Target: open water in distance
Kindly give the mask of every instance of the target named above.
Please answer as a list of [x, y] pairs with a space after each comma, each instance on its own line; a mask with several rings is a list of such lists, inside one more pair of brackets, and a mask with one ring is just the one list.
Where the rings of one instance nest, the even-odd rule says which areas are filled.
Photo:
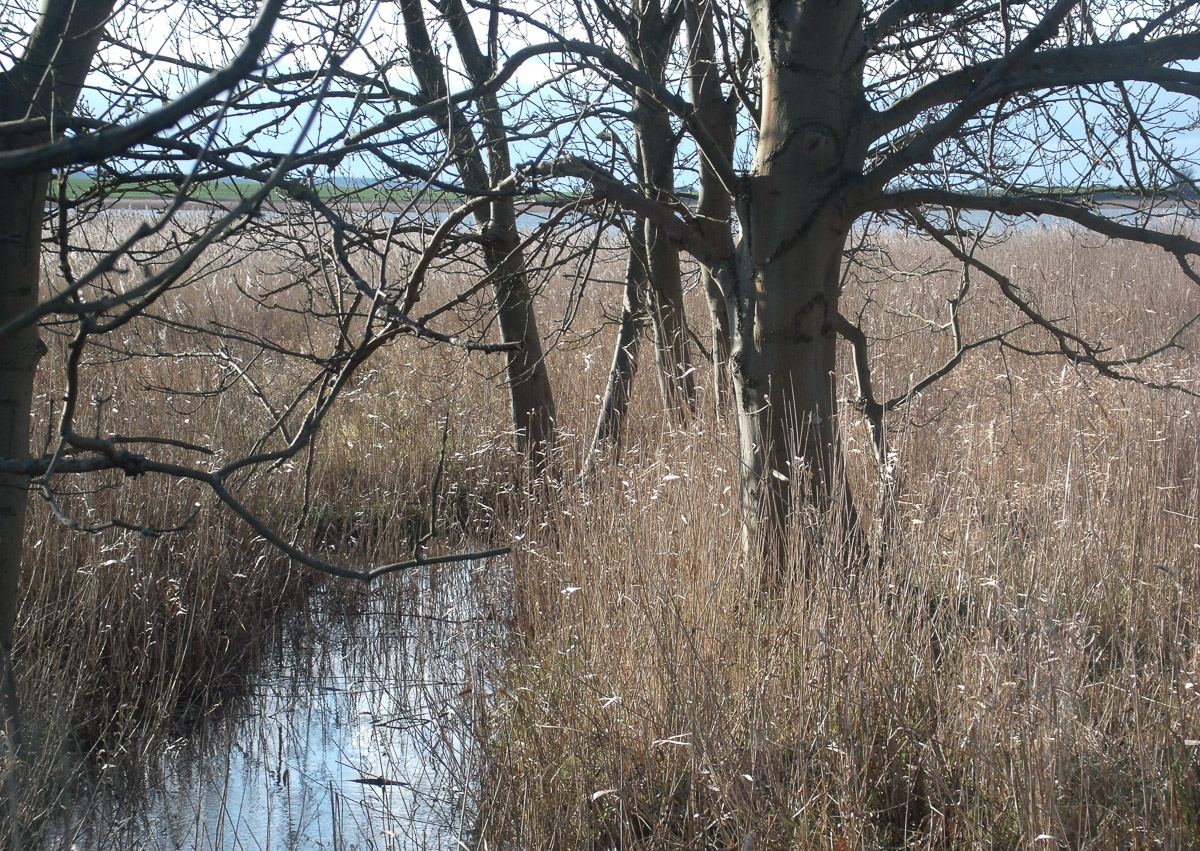
[[364, 595], [350, 616], [315, 598], [307, 619], [284, 629], [277, 649], [269, 655], [248, 696], [237, 698], [219, 722], [208, 724], [196, 740], [180, 741], [149, 774], [146, 790], [126, 800], [103, 800], [90, 807], [81, 830], [64, 842], [68, 847], [216, 851], [248, 849], [451, 849], [471, 845], [478, 752], [474, 724], [486, 696], [488, 674], [478, 660], [496, 658], [500, 635], [486, 598], [497, 582], [485, 572], [499, 570], [498, 564], [435, 569], [387, 580]]
[[[1096, 206], [1093, 212], [1129, 225], [1144, 227], [1167, 233], [1191, 233], [1200, 220], [1200, 203], [1171, 201], [1149, 206], [1140, 205], [1133, 199], [1116, 199]], [[954, 217], [954, 226], [977, 232], [986, 231], [991, 237], [998, 237], [1007, 232], [1043, 227], [1060, 227], [1085, 230], [1071, 221], [1051, 216], [1017, 216], [1005, 217], [978, 210], [959, 210]], [[436, 228], [455, 204], [425, 204], [420, 210], [408, 210], [406, 205], [398, 204], [393, 207], [373, 210], [371, 205], [358, 205], [357, 212], [386, 217], [400, 215], [415, 221], [424, 218], [430, 229]], [[518, 212], [517, 225], [522, 232], [531, 233], [546, 222], [555, 210], [551, 207], [534, 204]], [[141, 216], [152, 216], [165, 209], [165, 201], [132, 199], [114, 203], [113, 210]], [[601, 226], [610, 236], [617, 233], [610, 222], [600, 224], [589, 218], [587, 210], [568, 216], [563, 224], [572, 228]], [[924, 212], [931, 222], [940, 227], [948, 227], [952, 221], [944, 209], [929, 207]], [[200, 208], [186, 206], [180, 215], [197, 215]], [[458, 227], [464, 231], [472, 230], [472, 221], [469, 216]], [[262, 213], [266, 218], [283, 215], [268, 208]], [[343, 210], [353, 216], [355, 210]]]

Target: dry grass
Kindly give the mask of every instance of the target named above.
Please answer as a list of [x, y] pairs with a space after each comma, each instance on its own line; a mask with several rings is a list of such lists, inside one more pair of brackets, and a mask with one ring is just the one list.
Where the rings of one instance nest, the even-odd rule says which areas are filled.
[[[87, 787], [136, 786], [168, 743], [237, 694], [285, 612], [305, 606], [313, 590], [342, 595], [350, 612], [361, 589], [350, 583], [330, 583], [294, 567], [194, 483], [149, 475], [130, 480], [118, 473], [55, 480], [57, 502], [76, 522], [94, 523], [113, 519], [163, 529], [186, 523], [182, 530], [154, 538], [110, 528], [92, 535], [70, 532], [32, 491], [14, 656], [31, 768], [22, 775], [26, 825], [44, 825]], [[401, 338], [359, 372], [322, 430], [312, 453], [235, 480], [240, 497], [310, 552], [327, 559], [357, 564], [405, 559], [416, 536], [428, 530], [431, 493], [446, 416], [450, 421], [433, 554], [474, 544], [484, 536], [500, 491], [513, 488], [501, 386], [479, 379], [496, 364]], [[211, 448], [212, 457], [170, 446], [135, 446], [161, 459], [203, 467], [230, 461], [254, 450], [276, 417], [314, 372], [312, 363], [255, 345], [249, 335], [296, 350], [321, 352], [334, 337], [333, 322], [304, 313], [313, 303], [300, 245], [247, 256], [235, 244], [213, 252], [187, 284], [158, 304], [154, 319], [131, 323], [90, 351], [81, 369], [81, 408], [76, 429], [99, 434], [150, 435]], [[40, 372], [35, 451], [49, 442], [63, 397], [62, 370], [71, 327], [46, 337], [51, 350]], [[220, 324], [235, 331], [223, 339], [204, 332]], [[263, 446], [276, 449], [282, 441], [277, 432]], [[108, 234], [83, 231], [101, 245]], [[444, 274], [439, 284], [452, 288], [458, 281]], [[115, 274], [104, 285], [123, 285]]]
[[[680, 430], [661, 418], [648, 366], [641, 375], [622, 465], [599, 464], [584, 487], [569, 475], [522, 490], [512, 472], [497, 359], [456, 355], [401, 339], [365, 367], [319, 440], [311, 470], [303, 461], [246, 483], [246, 494], [284, 528], [310, 504], [305, 543], [329, 556], [402, 556], [427, 505], [445, 415], [451, 420], [443, 510], [447, 546], [487, 536], [515, 540], [511, 658], [499, 666], [490, 713], [481, 721], [490, 767], [480, 786], [480, 842], [518, 848], [774, 848], [1191, 846], [1200, 832], [1200, 651], [1196, 642], [1200, 556], [1196, 404], [1188, 397], [1100, 381], [1059, 361], [982, 350], [890, 423], [901, 469], [897, 527], [881, 572], [850, 582], [832, 558], [811, 565], [812, 582], [760, 606], [756, 575], [739, 564], [733, 423], [707, 414]], [[29, 804], [48, 811], [76, 765], [55, 744], [70, 737], [96, 780], [141, 766], [178, 721], [206, 712], [239, 680], [280, 610], [303, 603], [313, 579], [289, 568], [224, 513], [205, 511], [183, 532], [153, 540], [120, 533], [70, 535], [39, 507], [30, 521], [18, 651], [25, 717], [40, 719], [41, 760]], [[1036, 293], [1045, 312], [1121, 333], [1120, 344], [1137, 344], [1198, 302], [1166, 258], [1124, 247], [1079, 244], [1060, 231], [1032, 231], [995, 250], [990, 261]], [[218, 398], [177, 392], [218, 386], [230, 373], [211, 352], [199, 358], [149, 357], [91, 365], [100, 429], [162, 434], [239, 453], [264, 430], [264, 405], [243, 383]], [[922, 244], [894, 237], [880, 266], [913, 272], [851, 282], [846, 298], [882, 343], [875, 373], [892, 394], [948, 356], [947, 336], [918, 333], [958, 286], [957, 271], [938, 273]], [[291, 340], [329, 328], [296, 312], [261, 315], [251, 293], [286, 281], [287, 267], [215, 263], [172, 309], [191, 317], [216, 315]], [[558, 396], [564, 470], [580, 469], [609, 364], [611, 328], [598, 335], [562, 335], [548, 357]], [[204, 493], [159, 481], [114, 481], [63, 498], [77, 515], [177, 522]], [[594, 328], [620, 299], [615, 286], [594, 283], [581, 301], [550, 293], [544, 327], [578, 309], [577, 330]], [[875, 487], [866, 432], [846, 410], [851, 484], [869, 515]], [[968, 334], [1013, 325], [1015, 316], [977, 279], [965, 320]], [[258, 364], [261, 388], [278, 402], [304, 369]], [[1171, 352], [1155, 376], [1196, 376], [1194, 355]], [[173, 330], [153, 339], [158, 351], [198, 350], [193, 339]], [[617, 259], [592, 273], [619, 279]]]
[[[1058, 360], [1001, 355], [994, 346], [980, 352], [891, 423], [900, 463], [899, 523], [881, 571], [851, 583], [833, 558], [811, 566], [812, 582], [764, 607], [738, 558], [734, 440], [730, 423], [705, 421], [668, 434], [647, 410], [638, 419], [635, 452], [584, 490], [565, 489], [542, 527], [529, 529], [516, 565], [518, 621], [524, 639], [499, 682], [489, 736], [494, 769], [484, 784], [482, 834], [518, 848], [577, 848], [1190, 847], [1200, 833], [1200, 646], [1196, 642], [1200, 556], [1196, 403], [1192, 398], [1101, 381]], [[1116, 327], [1121, 343], [1144, 344], [1168, 319], [1196, 312], [1197, 294], [1165, 257], [1124, 247], [1089, 244], [1054, 230], [1028, 232], [991, 253], [991, 262], [1033, 292], [1049, 316], [1070, 315], [1079, 328]], [[890, 339], [874, 368], [894, 393], [948, 356], [947, 340], [912, 333], [957, 287], [959, 273], [930, 271], [922, 245], [894, 237], [888, 244], [892, 268], [924, 271], [851, 286], [848, 305], [886, 297], [900, 312], [868, 308], [869, 333]], [[979, 279], [964, 322], [973, 334], [1014, 320]], [[853, 485], [866, 508], [875, 490], [864, 429], [849, 427]], [[1156, 376], [1196, 377], [1194, 356], [1174, 352]]]

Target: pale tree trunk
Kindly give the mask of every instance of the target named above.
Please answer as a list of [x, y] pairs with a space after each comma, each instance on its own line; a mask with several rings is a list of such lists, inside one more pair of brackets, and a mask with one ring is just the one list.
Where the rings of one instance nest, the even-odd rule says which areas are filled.
[[[46, 0], [21, 60], [0, 76], [0, 123], [72, 113], [113, 3], [109, 0], [77, 4], [71, 0]], [[21, 568], [28, 481], [18, 476], [0, 474], [0, 681], [3, 687], [3, 739], [0, 743], [0, 765], [4, 773], [4, 828], [0, 829], [0, 845], [16, 848], [22, 841], [19, 813], [14, 810], [20, 777], [20, 735], [12, 654]], [[39, 300], [41, 232], [49, 174], [37, 173], [0, 179], [0, 316], [12, 319], [35, 307]], [[29, 457], [30, 421], [36, 366], [45, 350], [34, 324], [0, 338], [0, 453], [11, 460]], [[52, 142], [55, 137], [49, 122], [44, 130], [0, 137], [0, 148], [11, 150]]]
[[[533, 304], [533, 298], [520, 245], [513, 198], [506, 196], [494, 198], [474, 215], [477, 230], [483, 238], [485, 264], [494, 281], [493, 294], [502, 341], [520, 345], [507, 355], [507, 380], [518, 449], [541, 464], [547, 460], [553, 444], [556, 409]], [[469, 118], [458, 107], [450, 107], [444, 115], [443, 129], [465, 190], [485, 193], [512, 173], [504, 114], [495, 95], [481, 95], [477, 102], [488, 158], [487, 166]], [[446, 97], [445, 69], [439, 55], [433, 50], [419, 0], [401, 0], [412, 66], [425, 99], [434, 100]], [[475, 83], [489, 78], [493, 64], [479, 48], [466, 13], [458, 0], [449, 0], [444, 9], [465, 67]]]
[[615, 460], [619, 460], [628, 408], [638, 364], [638, 352], [641, 334], [648, 323], [647, 288], [647, 264], [642, 236], [644, 230], [640, 218], [635, 221], [631, 232], [624, 286], [623, 308], [606, 390], [591, 448], [593, 455], [610, 447]]
[[[733, 111], [723, 97], [717, 65], [712, 5], [710, 0], [689, 0], [685, 9], [688, 38], [688, 79], [691, 96], [698, 118], [727, 162], [733, 163], [735, 127]], [[716, 169], [701, 155], [699, 165], [699, 192], [696, 220], [704, 241], [717, 257], [729, 257], [735, 252], [731, 221], [732, 208], [729, 188], [723, 185]], [[728, 369], [730, 353], [730, 321], [726, 299], [714, 274], [706, 267], [701, 271], [711, 318], [714, 394], [715, 406], [718, 413], [727, 409], [731, 401], [731, 384]]]
[[763, 86], [760, 134], [743, 213], [746, 224], [733, 312], [733, 363], [739, 431], [742, 506], [746, 554], [762, 567], [767, 583], [774, 583], [787, 564], [790, 516], [796, 500], [827, 521], [837, 499], [842, 527], [858, 533], [839, 454], [834, 375], [841, 257], [852, 217], [840, 207], [841, 189], [861, 171], [865, 152], [861, 122], [866, 111], [862, 88], [863, 43], [859, 2], [747, 0], [761, 61]]

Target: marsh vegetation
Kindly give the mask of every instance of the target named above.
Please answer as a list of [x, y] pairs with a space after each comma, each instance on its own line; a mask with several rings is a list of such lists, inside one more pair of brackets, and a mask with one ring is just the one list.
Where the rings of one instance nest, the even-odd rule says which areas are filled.
[[[524, 636], [495, 702], [482, 832], [528, 847], [928, 848], [1188, 846], [1200, 830], [1196, 618], [1200, 560], [1197, 408], [1191, 396], [1102, 381], [1061, 362], [991, 347], [974, 352], [946, 382], [920, 396], [891, 423], [896, 454], [894, 504], [872, 513], [879, 564], [856, 575], [847, 571], [835, 541], [792, 540], [809, 561], [809, 576], [762, 604], [758, 577], [744, 569], [738, 555], [733, 436], [721, 420], [672, 431], [645, 414], [633, 451], [619, 467], [601, 467], [587, 488], [569, 491], [541, 532], [531, 530], [516, 561], [517, 616]], [[1049, 312], [1120, 328], [1134, 344], [1154, 338], [1156, 318], [1194, 311], [1197, 293], [1166, 261], [1061, 230], [1036, 228], [993, 250], [989, 262], [1013, 275]], [[849, 281], [845, 295], [884, 344], [876, 369], [901, 385], [947, 358], [949, 340], [911, 334], [960, 285], [959, 272], [927, 269], [922, 243], [894, 236], [876, 279]], [[879, 486], [862, 422], [847, 437], [851, 487], [867, 505]], [[981, 294], [970, 311], [975, 334], [1012, 323], [1012, 315]], [[1195, 380], [1193, 340], [1159, 369]], [[843, 400], [854, 396], [850, 366], [844, 360], [839, 377]]]
[[[1187, 846], [1200, 831], [1200, 532], [1200, 425], [1192, 396], [1104, 380], [1060, 360], [993, 345], [971, 351], [956, 371], [891, 416], [894, 483], [883, 489], [856, 411], [850, 357], [838, 362], [850, 485], [861, 506], [875, 561], [849, 571], [834, 542], [797, 523], [790, 543], [808, 564], [806, 577], [763, 595], [762, 573], [742, 565], [734, 422], [714, 409], [701, 362], [699, 412], [682, 424], [663, 414], [649, 374], [638, 384], [620, 463], [594, 456], [580, 479], [605, 379], [622, 253], [591, 265], [589, 286], [563, 275], [541, 292], [549, 311], [574, 311], [579, 321], [548, 349], [550, 372], [574, 376], [559, 387], [559, 475], [522, 478], [510, 442], [495, 359], [402, 339], [379, 351], [333, 414], [308, 465], [280, 466], [249, 480], [257, 509], [285, 529], [308, 504], [310, 547], [350, 555], [408, 551], [438, 502], [436, 548], [481, 541], [514, 541], [513, 559], [473, 573], [484, 605], [469, 616], [494, 637], [461, 645], [456, 662], [485, 677], [464, 697], [474, 758], [459, 765], [466, 842], [474, 847], [682, 848], [1073, 847]], [[176, 490], [115, 477], [71, 494], [73, 510], [167, 521], [203, 509], [180, 530], [152, 538], [114, 529], [87, 536], [67, 531], [42, 504], [32, 507], [15, 652], [23, 717], [38, 719], [23, 807], [30, 824], [49, 825], [96, 789], [137, 795], [167, 750], [246, 705], [287, 624], [314, 606], [326, 613], [310, 639], [342, 651], [410, 642], [396, 619], [363, 631], [366, 591], [301, 573], [183, 484]], [[1026, 229], [985, 254], [1049, 314], [1070, 315], [1080, 328], [1118, 328], [1116, 343], [1143, 349], [1170, 321], [1196, 314], [1200, 295], [1161, 251], [1118, 246], [1066, 229]], [[892, 232], [843, 292], [880, 347], [875, 373], [900, 387], [946, 360], [951, 330], [924, 333], [961, 286], [962, 269], [931, 266], [928, 243]], [[182, 440], [237, 449], [266, 413], [252, 389], [165, 399], [155, 388], [219, 385], [230, 364], [215, 356], [90, 362], [120, 393], [93, 402], [122, 433], [160, 433], [157, 412], [189, 406]], [[277, 289], [279, 269], [258, 258], [224, 256], [161, 311], [254, 311], [254, 288]], [[978, 292], [963, 315], [973, 337], [1020, 324], [1009, 302]], [[1193, 337], [1141, 374], [1190, 384], [1198, 375]], [[433, 579], [423, 567], [388, 588], [394, 602]], [[298, 334], [312, 316], [276, 311]], [[1008, 339], [1037, 351], [1036, 329]], [[458, 603], [441, 597], [436, 617], [451, 617]], [[56, 390], [48, 386], [40, 403], [49, 418]], [[458, 286], [449, 268], [432, 285]], [[320, 703], [300, 685], [293, 701]], [[433, 494], [439, 456], [445, 473]]]
[[[0, 845], [443, 845], [492, 848], [1192, 847], [1200, 835], [1196, 719], [1197, 429], [1200, 240], [1194, 226], [1200, 3], [1090, 0], [588, 0], [574, 4], [331, 0], [177, 3], [14, 0], [4, 6], [0, 65]], [[150, 835], [178, 819], [157, 804], [191, 807], [188, 830]]]

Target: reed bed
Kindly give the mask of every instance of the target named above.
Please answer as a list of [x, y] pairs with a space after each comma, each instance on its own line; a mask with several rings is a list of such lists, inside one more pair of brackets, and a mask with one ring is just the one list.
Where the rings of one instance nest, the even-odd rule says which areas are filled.
[[[108, 528], [89, 534], [70, 531], [32, 490], [14, 655], [29, 766], [22, 772], [22, 817], [27, 828], [63, 836], [62, 814], [86, 818], [88, 796], [103, 789], [133, 794], [152, 775], [160, 755], [237, 700], [288, 613], [304, 610], [315, 592], [352, 618], [363, 600], [363, 588], [295, 567], [195, 483], [146, 475], [132, 479], [117, 473], [54, 480], [58, 508], [81, 525], [119, 519], [151, 534]], [[430, 528], [434, 498], [439, 508], [429, 554], [476, 546], [486, 535], [499, 491], [514, 487], [501, 387], [493, 379], [496, 363], [401, 338], [357, 373], [308, 453], [233, 481], [241, 498], [272, 526], [318, 557], [351, 565], [404, 560]], [[335, 321], [312, 310], [322, 283], [302, 235], [274, 246], [234, 242], [213, 251], [145, 320], [135, 320], [92, 350], [81, 365], [79, 431], [169, 438], [180, 445], [135, 447], [158, 458], [205, 467], [278, 446], [283, 438], [270, 430], [277, 414], [312, 375], [311, 363], [269, 347], [318, 351], [336, 337]], [[61, 408], [62, 370], [73, 327], [45, 334], [50, 351], [41, 366], [34, 444], [49, 447]], [[113, 213], [82, 232], [81, 240], [101, 249], [142, 219]], [[171, 239], [142, 246], [150, 261]], [[448, 290], [461, 282], [447, 273], [434, 280]], [[115, 272], [103, 285], [119, 289], [125, 282]], [[441, 488], [431, 491], [439, 463], [444, 467]], [[206, 447], [211, 456], [184, 447]]]
[[[852, 368], [843, 364], [849, 481], [882, 564], [857, 576], [797, 534], [793, 546], [810, 554], [807, 575], [764, 603], [757, 572], [740, 563], [734, 423], [717, 411], [702, 362], [700, 412], [683, 426], [661, 413], [647, 339], [621, 463], [588, 455], [588, 442], [607, 374], [622, 264], [615, 251], [578, 276], [562, 275], [541, 293], [559, 412], [558, 476], [530, 480], [510, 451], [500, 360], [399, 339], [363, 367], [307, 457], [245, 482], [243, 495], [270, 520], [322, 556], [381, 560], [402, 557], [423, 530], [447, 420], [439, 545], [443, 550], [487, 539], [515, 544], [511, 575], [493, 577], [511, 652], [485, 661], [493, 691], [477, 722], [486, 760], [474, 805], [478, 847], [581, 848], [1189, 847], [1200, 832], [1200, 652], [1196, 643], [1200, 500], [1195, 400], [1185, 395], [1097, 379], [1089, 370], [992, 346], [975, 349], [951, 375], [890, 416], [896, 487], [884, 502], [866, 431], [852, 407]], [[281, 559], [197, 489], [142, 480], [100, 480], [62, 498], [76, 516], [143, 518], [162, 527], [203, 509], [182, 531], [152, 539], [113, 530], [90, 536], [67, 532], [41, 505], [31, 511], [17, 653], [24, 717], [39, 720], [28, 812], [54, 813], [69, 788], [139, 776], [153, 753], [236, 691], [282, 612], [302, 606], [319, 581]], [[230, 378], [228, 357], [245, 366], [250, 351], [200, 349], [179, 323], [159, 322], [128, 341], [148, 354], [90, 364], [97, 429], [170, 435], [233, 455], [253, 445], [269, 419], [263, 403], [302, 377], [302, 365], [283, 363], [258, 373], [260, 394]], [[1072, 329], [1110, 328], [1114, 346], [1140, 347], [1174, 319], [1196, 313], [1200, 298], [1167, 257], [1051, 229], [1023, 231], [985, 254], [989, 263], [1018, 282], [1048, 316], [1069, 317]], [[889, 235], [875, 247], [874, 262], [847, 282], [845, 305], [879, 342], [874, 368], [881, 395], [893, 395], [950, 356], [945, 301], [961, 289], [961, 275], [915, 238]], [[329, 326], [294, 307], [301, 291], [288, 281], [305, 253], [284, 239], [270, 261], [223, 253], [163, 310], [253, 328], [277, 338], [319, 337]], [[977, 275], [962, 308], [968, 339], [1007, 327], [1026, 349], [1046, 346], [995, 293], [995, 286]], [[1195, 380], [1195, 334], [1137, 373], [1146, 380]], [[46, 424], [55, 412], [57, 340], [47, 361]], [[433, 281], [450, 293], [472, 270], [445, 267]], [[356, 592], [334, 583], [352, 611]], [[706, 314], [694, 287], [694, 322]]]
[[[894, 415], [890, 424], [897, 471], [894, 512], [878, 569], [855, 576], [798, 534], [793, 546], [809, 555], [808, 581], [795, 580], [777, 599], [761, 604], [757, 574], [739, 563], [734, 429], [727, 419], [702, 418], [681, 429], [663, 424], [646, 392], [621, 466], [598, 463], [588, 487], [565, 489], [539, 528], [529, 529], [515, 563], [517, 643], [497, 688], [489, 735], [492, 771], [483, 785], [480, 831], [493, 848], [1068, 848], [1191, 847], [1200, 833], [1200, 721], [1196, 593], [1200, 563], [1197, 407], [1191, 396], [1103, 380], [1058, 358], [1027, 357], [994, 345], [972, 352], [953, 374]], [[1196, 313], [1198, 293], [1167, 257], [1054, 229], [1024, 231], [984, 254], [1046, 312], [1080, 331], [1108, 328], [1113, 347], [1148, 347], [1165, 325]], [[893, 234], [880, 245], [885, 262], [847, 283], [846, 310], [863, 309], [868, 333], [883, 340], [874, 372], [891, 395], [943, 362], [951, 353], [947, 332], [929, 333], [961, 283], [960, 269], [942, 268], [928, 245]], [[848, 405], [844, 412], [852, 488], [871, 523], [879, 484], [865, 431]], [[978, 275], [962, 312], [967, 340], [1020, 322]], [[1195, 334], [1140, 376], [1195, 382]], [[1028, 348], [1047, 348], [1034, 332], [1018, 329], [1015, 339]], [[855, 395], [848, 362], [844, 397]]]

